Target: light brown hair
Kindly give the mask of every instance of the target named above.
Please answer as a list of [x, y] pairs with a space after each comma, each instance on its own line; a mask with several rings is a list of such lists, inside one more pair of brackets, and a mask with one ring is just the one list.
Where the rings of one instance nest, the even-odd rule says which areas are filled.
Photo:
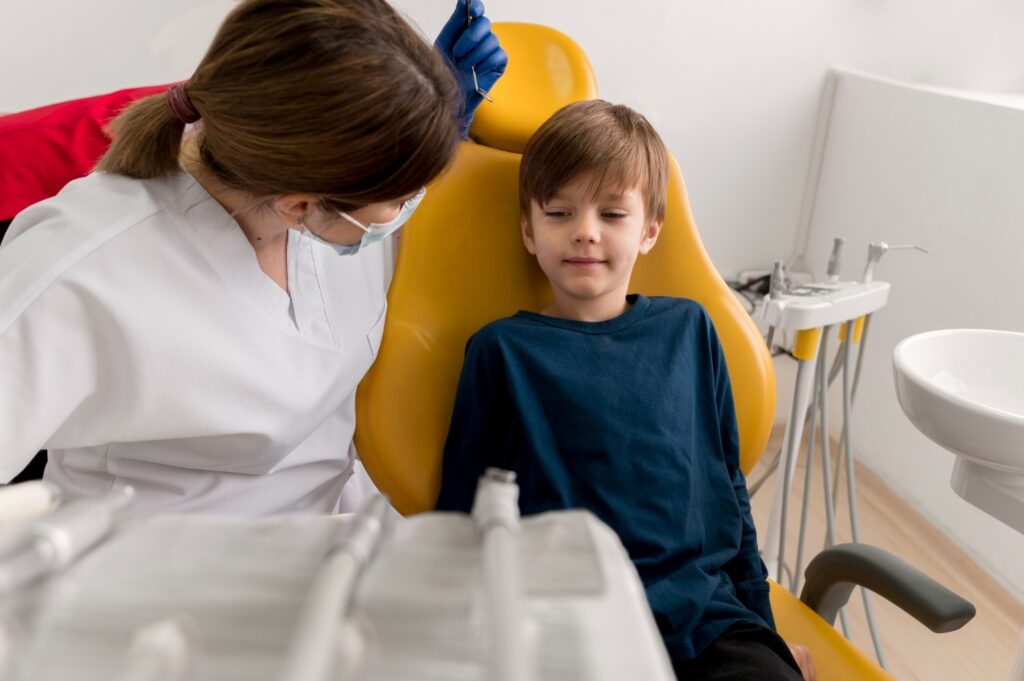
[[[208, 51], [186, 85], [187, 96], [202, 118], [197, 126], [199, 158], [206, 169], [227, 185], [259, 197], [308, 192], [320, 196], [328, 207], [347, 210], [413, 193], [446, 169], [458, 146], [461, 97], [453, 77], [439, 56], [385, 0], [245, 0], [226, 17]], [[136, 101], [112, 122], [113, 143], [96, 169], [142, 179], [176, 173], [184, 124], [172, 114], [162, 94]]]
[[524, 216], [528, 217], [533, 200], [543, 207], [562, 188], [584, 175], [591, 175], [589, 191], [592, 196], [606, 186], [625, 188], [639, 187], [644, 196], [646, 219], [664, 220], [669, 164], [668, 153], [663, 141], [645, 117], [628, 107], [596, 99], [571, 103], [553, 114], [534, 134], [527, 143], [520, 166], [519, 183], [520, 206]]

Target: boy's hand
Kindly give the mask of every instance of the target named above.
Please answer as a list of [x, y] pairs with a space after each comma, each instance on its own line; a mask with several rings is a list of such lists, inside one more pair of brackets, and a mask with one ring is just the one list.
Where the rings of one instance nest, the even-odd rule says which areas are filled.
[[788, 646], [793, 656], [797, 662], [804, 680], [807, 681], [816, 681], [817, 677], [814, 663], [810, 653], [806, 647], [798, 644], [787, 643]]

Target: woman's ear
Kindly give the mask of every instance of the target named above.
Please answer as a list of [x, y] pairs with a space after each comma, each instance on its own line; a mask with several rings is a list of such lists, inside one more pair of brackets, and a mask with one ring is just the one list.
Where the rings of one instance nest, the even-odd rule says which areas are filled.
[[319, 202], [315, 195], [306, 193], [283, 194], [272, 199], [270, 204], [275, 213], [289, 226], [298, 226]]
[[663, 222], [662, 218], [650, 222], [646, 228], [640, 245], [639, 254], [647, 254], [654, 246], [660, 233]]

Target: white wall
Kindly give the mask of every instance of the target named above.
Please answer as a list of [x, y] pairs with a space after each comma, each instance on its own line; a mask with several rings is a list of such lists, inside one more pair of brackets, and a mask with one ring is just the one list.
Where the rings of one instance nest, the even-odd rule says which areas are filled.
[[[792, 251], [799, 219], [820, 94], [828, 67], [837, 65], [924, 83], [1001, 92], [1024, 92], [1024, 46], [1019, 29], [1024, 23], [1024, 4], [1002, 0], [831, 0], [720, 0], [711, 2], [691, 0], [489, 0], [489, 14], [496, 20], [545, 22], [574, 36], [592, 58], [603, 97], [635, 106], [650, 116], [683, 166], [696, 216], [710, 254], [724, 274], [766, 265]], [[0, 65], [0, 110], [16, 110], [123, 87], [187, 78], [232, 2], [225, 0], [182, 0], [158, 2], [123, 0], [4, 0], [0, 5]], [[942, 506], [959, 503], [948, 498], [948, 475], [942, 470], [912, 465], [908, 452], [927, 444], [904, 431], [904, 439], [890, 444], [901, 452], [886, 466], [871, 460], [894, 485], [897, 477], [915, 486], [917, 502], [933, 517], [942, 517]], [[879, 317], [868, 366], [881, 387], [889, 362], [884, 334], [906, 333], [916, 326], [901, 323], [899, 310], [934, 303], [924, 282], [916, 288], [898, 285], [889, 314]], [[451, 10], [452, 0], [394, 0], [432, 38]], [[962, 534], [992, 534], [994, 543], [1010, 545], [1013, 538], [1000, 535], [970, 508], [960, 508], [961, 520], [946, 523]], [[864, 401], [862, 421], [888, 423], [902, 417], [893, 400]], [[989, 268], [974, 259], [934, 273], [980, 284]], [[1011, 569], [997, 556], [985, 556], [991, 565]], [[889, 254], [885, 268], [901, 258], [907, 263], [912, 258]], [[888, 231], [882, 237], [895, 241], [899, 235]], [[849, 259], [859, 250], [851, 245]]]
[[[848, 255], [842, 278], [860, 279], [869, 241], [922, 245], [931, 252], [891, 251], [882, 258], [875, 279], [892, 283], [889, 303], [872, 320], [855, 415], [854, 452], [896, 490], [918, 507], [1020, 595], [1024, 593], [1024, 537], [960, 499], [949, 486], [954, 456], [919, 433], [902, 413], [895, 396], [891, 360], [894, 345], [907, 336], [939, 328], [988, 328], [1024, 331], [1024, 300], [1019, 279], [1024, 257], [1024, 107], [992, 103], [967, 92], [948, 92], [848, 73], [839, 75], [810, 228], [809, 261], [825, 263], [834, 236], [847, 236]], [[831, 421], [838, 437], [838, 412]], [[839, 394], [836, 390], [831, 404], [838, 406]]]
[[[1024, 91], [1024, 41], [1019, 40], [1019, 27], [1024, 25], [1024, 4], [999, 0], [832, 0], [826, 3], [809, 0], [720, 0], [712, 3], [693, 0], [489, 0], [489, 14], [496, 20], [545, 22], [570, 34], [584, 47], [594, 64], [603, 96], [635, 106], [649, 115], [683, 165], [697, 217], [709, 251], [723, 273], [763, 266], [790, 253], [796, 229], [820, 90], [827, 67], [837, 65], [925, 83], [999, 91]], [[5, 27], [0, 53], [0, 110], [16, 110], [77, 96], [186, 77], [201, 56], [218, 22], [233, 3], [226, 0], [177, 0], [173, 2], [134, 2], [130, 0], [4, 0], [0, 5], [0, 26]], [[453, 6], [452, 0], [394, 0], [430, 37], [436, 33]]]

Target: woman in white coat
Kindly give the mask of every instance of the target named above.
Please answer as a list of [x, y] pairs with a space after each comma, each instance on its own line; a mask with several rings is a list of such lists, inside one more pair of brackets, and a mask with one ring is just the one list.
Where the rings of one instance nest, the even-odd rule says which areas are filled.
[[125, 484], [136, 488], [136, 513], [201, 510], [233, 513], [334, 512], [349, 502], [358, 468], [352, 447], [355, 389], [376, 355], [384, 323], [388, 236], [414, 211], [424, 188], [451, 160], [480, 96], [467, 83], [473, 66], [483, 89], [493, 85], [508, 62], [483, 17], [466, 30], [466, 0], [460, 0], [434, 50], [383, 0], [246, 0], [231, 12], [190, 80], [132, 105], [113, 122], [114, 142], [94, 173], [17, 215], [0, 250], [0, 480], [11, 480], [41, 447], [50, 450], [45, 476], [71, 496], [101, 493]]

